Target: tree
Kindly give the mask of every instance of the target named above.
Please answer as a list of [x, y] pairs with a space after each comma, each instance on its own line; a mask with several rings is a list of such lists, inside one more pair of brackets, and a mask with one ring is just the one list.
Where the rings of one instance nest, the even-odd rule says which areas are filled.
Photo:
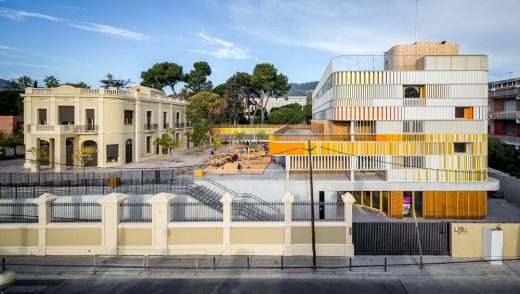
[[49, 152], [48, 148], [40, 146], [38, 147], [34, 147], [30, 148], [25, 152], [31, 154], [33, 158], [30, 162], [31, 164], [35, 166], [36, 170], [39, 172], [43, 163], [49, 159]]
[[308, 125], [309, 124], [312, 119], [312, 104], [307, 104], [303, 106], [303, 113], [304, 119]]
[[19, 91], [15, 90], [6, 90], [4, 91], [0, 91], [0, 115], [18, 115], [23, 114], [23, 99], [20, 95]]
[[273, 108], [268, 116], [270, 122], [274, 124], [299, 124], [305, 119], [305, 115], [301, 105], [297, 103], [293, 103], [279, 108]]
[[211, 75], [212, 71], [208, 63], [203, 61], [193, 63], [194, 70], [193, 68], [189, 73], [185, 75], [184, 79], [186, 83], [186, 88], [194, 95], [200, 92], [207, 91], [212, 91], [213, 87], [212, 82], [207, 80], [207, 76]]
[[261, 123], [263, 124], [266, 111], [267, 103], [271, 96], [278, 97], [288, 92], [291, 87], [286, 76], [278, 72], [274, 65], [267, 63], [262, 63], [255, 66], [251, 79], [252, 87], [253, 91], [257, 94], [260, 100], [261, 118]]
[[52, 76], [47, 76], [44, 78], [44, 82], [47, 88], [58, 87], [59, 85], [59, 81], [56, 77], [51, 75]]
[[15, 132], [4, 135], [3, 141], [0, 145], [8, 147], [13, 148], [14, 152], [14, 155], [17, 156], [16, 149], [17, 146], [25, 144], [24, 143], [24, 136], [22, 132], [16, 131], [18, 132]]
[[87, 84], [85, 82], [81, 82], [75, 83], [68, 82], [64, 84], [67, 85], [72, 86], [78, 88], [90, 89], [91, 87]]
[[252, 92], [251, 87], [251, 76], [247, 73], [242, 72], [238, 72], [232, 76], [226, 82], [224, 90], [224, 97], [227, 103], [226, 113], [230, 120], [235, 124], [236, 124], [244, 112], [244, 102], [248, 103], [247, 102], [250, 97]]
[[31, 87], [32, 83], [33, 85], [33, 79], [28, 76], [22, 76], [18, 78], [18, 81], [22, 87], [23, 88]]
[[514, 146], [506, 144], [501, 142], [495, 138], [490, 138], [488, 142], [489, 158], [488, 157], [489, 167], [497, 169], [510, 174], [514, 176], [520, 176], [520, 150], [516, 150]]
[[225, 100], [217, 94], [209, 92], [201, 92], [191, 97], [190, 96], [186, 111], [188, 119], [192, 124], [193, 132], [190, 136], [190, 140], [195, 144], [199, 145], [208, 139], [207, 134], [211, 128], [211, 124], [216, 122], [222, 112], [223, 112], [227, 105]]
[[159, 145], [162, 149], [161, 154], [165, 155], [165, 152], [170, 153], [174, 148], [178, 147], [178, 141], [176, 141], [173, 137], [170, 130], [165, 134], [163, 134], [161, 138], [157, 138], [154, 142], [155, 145]]
[[75, 150], [72, 155], [72, 159], [78, 161], [83, 169], [83, 170], [85, 174], [85, 170], [86, 164], [94, 159], [94, 155], [97, 154], [98, 150], [96, 147], [83, 147]]
[[114, 88], [118, 90], [122, 88], [125, 88], [128, 84], [132, 83], [130, 79], [126, 80], [120, 79], [114, 79], [113, 75], [109, 73], [105, 75], [106, 79], [100, 80], [101, 85], [102, 83], [102, 88], [108, 89], [110, 88]]
[[162, 91], [164, 87], [169, 86], [171, 89], [174, 95], [176, 95], [175, 86], [178, 82], [184, 81], [183, 67], [174, 63], [166, 62], [161, 63], [156, 63], [150, 68], [146, 71], [141, 72], [141, 77], [143, 80], [140, 85], [151, 87]]

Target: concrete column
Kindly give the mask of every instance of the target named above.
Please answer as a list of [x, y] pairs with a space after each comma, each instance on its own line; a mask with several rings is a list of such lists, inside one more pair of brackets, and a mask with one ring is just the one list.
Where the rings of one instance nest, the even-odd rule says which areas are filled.
[[[106, 148], [104, 139], [106, 134], [105, 135], [105, 131], [104, 124], [105, 126], [104, 117], [104, 98], [102, 94], [98, 99], [98, 104], [95, 115], [96, 120], [96, 116], [100, 118], [96, 123], [98, 126], [97, 145], [98, 151], [97, 155], [98, 167], [105, 167], [107, 158], [106, 155]], [[111, 115], [110, 113], [107, 115]]]
[[40, 256], [46, 256], [46, 231], [47, 225], [51, 222], [52, 218], [52, 212], [51, 203], [55, 201], [58, 197], [48, 193], [45, 193], [38, 198], [33, 200], [33, 204], [34, 203], [38, 205], [38, 232], [39, 236], [38, 241], [39, 239], [38, 249], [36, 254]]
[[294, 201], [294, 197], [291, 193], [287, 192], [283, 198], [282, 199], [282, 200], [284, 204], [284, 215], [285, 235], [284, 241], [285, 239], [284, 255], [287, 256], [292, 256], [292, 205]]
[[[353, 251], [352, 234], [352, 206], [355, 201], [355, 199], [351, 193], [348, 192], [340, 196], [344, 204], [344, 217], [346, 232], [346, 244], [347, 248], [351, 247]], [[352, 254], [353, 256], [353, 252], [352, 250]]]
[[222, 255], [231, 255], [230, 240], [230, 231], [232, 215], [232, 204], [234, 197], [229, 193], [225, 193], [220, 200], [223, 205], [223, 246]]
[[103, 197], [97, 201], [102, 207], [102, 247], [105, 254], [112, 255], [117, 255], [118, 237], [118, 226], [120, 221], [121, 213], [120, 207], [120, 203], [128, 198], [128, 195], [120, 193], [112, 193]]
[[67, 141], [62, 137], [60, 136], [56, 138], [53, 141], [54, 148], [53, 149], [54, 154], [53, 159], [54, 157], [54, 168], [55, 172], [65, 172], [66, 170], [66, 145], [65, 141]]
[[148, 202], [152, 207], [152, 247], [158, 255], [168, 255], [168, 229], [169, 219], [171, 208], [170, 203], [175, 197], [175, 195], [170, 193], [164, 193], [164, 192], [153, 196]]

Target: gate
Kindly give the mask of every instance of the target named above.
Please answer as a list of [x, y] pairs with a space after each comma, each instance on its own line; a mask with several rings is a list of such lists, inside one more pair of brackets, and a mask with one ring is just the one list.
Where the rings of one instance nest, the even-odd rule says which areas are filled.
[[[419, 252], [414, 222], [396, 222], [366, 223], [355, 222], [353, 225], [353, 242], [356, 255], [418, 255]], [[445, 222], [419, 222], [418, 227], [422, 250], [423, 255], [450, 255], [450, 234], [449, 223]]]

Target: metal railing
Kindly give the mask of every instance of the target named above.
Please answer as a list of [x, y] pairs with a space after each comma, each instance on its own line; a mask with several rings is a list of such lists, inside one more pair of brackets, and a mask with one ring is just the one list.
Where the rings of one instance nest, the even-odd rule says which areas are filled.
[[170, 125], [168, 124], [170, 123], [164, 123], [163, 125], [163, 129], [168, 129]]
[[495, 138], [499, 140], [504, 143], [516, 145], [520, 145], [520, 137], [515, 136], [497, 135], [490, 134], [489, 137], [490, 138]]
[[232, 221], [237, 222], [259, 221], [260, 222], [280, 222], [284, 221], [284, 202], [267, 202], [263, 203], [253, 202], [235, 201], [237, 202], [232, 202]]
[[144, 129], [147, 131], [151, 131], [158, 130], [158, 124], [144, 124]]
[[86, 222], [88, 223], [101, 222], [101, 205], [97, 203], [60, 203], [52, 202], [51, 205], [52, 215], [51, 222], [55, 223], [70, 222], [76, 223], [77, 222]]
[[[314, 215], [315, 221], [320, 222], [326, 221], [333, 222], [339, 222], [344, 221], [344, 204], [336, 202], [314, 202]], [[292, 221], [311, 221], [311, 202], [294, 202], [292, 206]]]
[[489, 118], [494, 119], [520, 119], [520, 111], [498, 111], [494, 112], [489, 112]]
[[184, 123], [176, 123], [175, 126], [175, 128], [183, 128], [187, 125]]
[[221, 202], [198, 203], [182, 202], [184, 203], [170, 203], [171, 210], [170, 215], [170, 222], [221, 222], [223, 219], [223, 213], [222, 215], [223, 206]]
[[38, 223], [38, 208], [36, 204], [32, 203], [0, 203], [0, 223]]
[[120, 221], [123, 223], [145, 223], [152, 222], [152, 208], [151, 204], [147, 203], [140, 203], [124, 202], [120, 204], [121, 216]]
[[98, 125], [92, 125], [88, 124], [86, 125], [75, 125], [74, 128], [75, 133], [82, 133], [80, 134], [90, 133], [94, 134], [98, 132]]

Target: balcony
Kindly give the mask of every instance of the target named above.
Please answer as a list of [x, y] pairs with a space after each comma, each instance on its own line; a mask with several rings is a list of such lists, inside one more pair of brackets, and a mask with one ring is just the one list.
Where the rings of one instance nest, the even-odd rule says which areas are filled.
[[163, 129], [168, 129], [170, 127], [169, 123], [164, 123], [163, 125]]
[[158, 124], [144, 124], [144, 130], [147, 131], [157, 131], [158, 129]]
[[75, 125], [74, 128], [75, 133], [78, 134], [97, 134], [98, 132], [98, 125]]
[[186, 124], [184, 123], [176, 123], [175, 126], [176, 129], [181, 129], [186, 127]]
[[98, 134], [98, 125], [26, 125], [26, 129], [27, 133], [37, 134], [56, 135], [63, 135], [84, 134]]
[[492, 119], [496, 119], [515, 120], [520, 120], [520, 111], [504, 111], [500, 112], [489, 112], [489, 118]]
[[520, 137], [513, 136], [499, 135], [494, 135], [490, 134], [489, 137], [490, 138], [494, 138], [498, 139], [502, 142], [508, 144], [518, 146], [520, 146]]

